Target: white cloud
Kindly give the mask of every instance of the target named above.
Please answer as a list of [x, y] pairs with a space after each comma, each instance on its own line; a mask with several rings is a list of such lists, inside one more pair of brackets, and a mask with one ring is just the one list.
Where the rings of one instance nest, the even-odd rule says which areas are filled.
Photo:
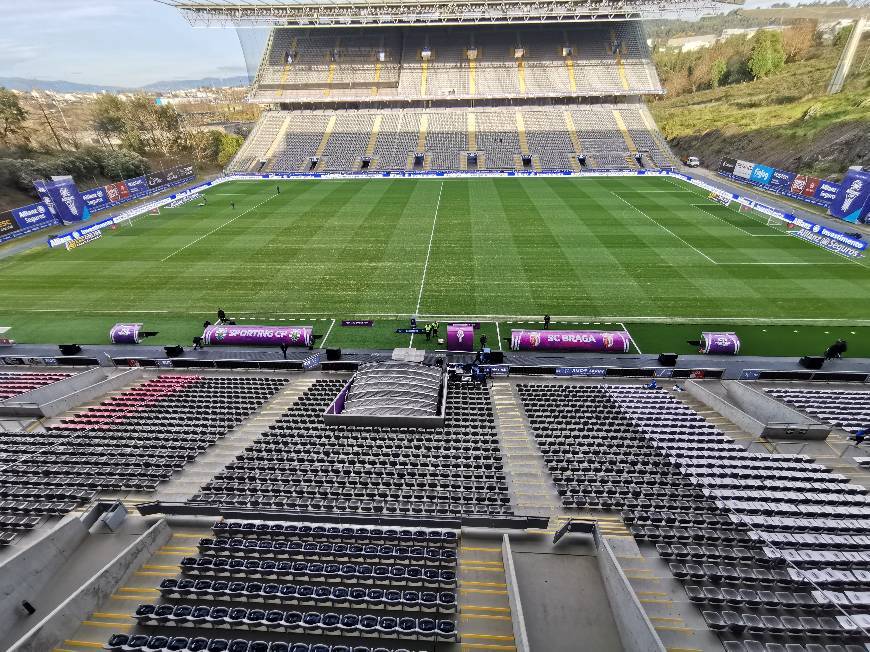
[[41, 48], [34, 44], [20, 43], [15, 43], [4, 39], [0, 41], [0, 60], [4, 61], [7, 65], [12, 65], [34, 60], [38, 58], [41, 52]]
[[124, 0], [39, 0], [38, 6], [34, 3], [24, 3], [10, 7], [5, 7], [3, 11], [5, 21], [26, 23], [31, 26], [73, 22], [95, 18], [101, 18], [123, 14]]

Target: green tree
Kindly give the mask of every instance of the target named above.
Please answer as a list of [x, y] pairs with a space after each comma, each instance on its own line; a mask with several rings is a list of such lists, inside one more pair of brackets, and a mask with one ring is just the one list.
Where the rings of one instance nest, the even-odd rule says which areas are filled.
[[0, 87], [0, 140], [4, 145], [8, 145], [11, 141], [12, 137], [24, 133], [24, 124], [27, 118], [27, 113], [20, 103], [17, 95], [4, 87]]
[[711, 88], [718, 88], [723, 82], [728, 71], [727, 62], [721, 58], [717, 58], [712, 63], [710, 72], [711, 78]]
[[113, 139], [122, 137], [125, 131], [124, 110], [122, 102], [116, 95], [105, 93], [95, 99], [90, 110], [92, 127], [110, 146]]
[[223, 167], [227, 165], [238, 152], [244, 142], [244, 137], [234, 134], [223, 134], [220, 143], [220, 149], [217, 160], [218, 164]]
[[781, 32], [769, 30], [759, 30], [754, 36], [748, 64], [749, 69], [755, 79], [763, 78], [779, 71], [784, 66], [785, 58]]
[[854, 24], [848, 25], [839, 30], [835, 35], [832, 43], [834, 47], [840, 49], [844, 48], [854, 28]]

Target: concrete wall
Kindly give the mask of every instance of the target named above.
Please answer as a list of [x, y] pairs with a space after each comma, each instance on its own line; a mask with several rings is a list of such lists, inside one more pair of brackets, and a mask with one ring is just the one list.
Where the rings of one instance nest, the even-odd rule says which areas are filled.
[[33, 601], [45, 588], [89, 534], [87, 528], [77, 516], [68, 516], [46, 535], [7, 560], [4, 564], [0, 565], [0, 632], [7, 632], [29, 617], [22, 609], [20, 605], [23, 600]]
[[130, 384], [139, 380], [145, 375], [141, 368], [133, 368], [114, 374], [101, 367], [97, 367], [46, 386], [29, 391], [0, 403], [0, 415], [23, 415], [41, 417], [49, 417], [54, 416]]
[[830, 432], [831, 428], [777, 401], [765, 393], [738, 381], [688, 381], [685, 385], [686, 390], [693, 396], [751, 435], [773, 438], [783, 438], [807, 440], [814, 439], [825, 439]]
[[8, 652], [42, 652], [53, 649], [69, 637], [101, 602], [127, 581], [132, 573], [171, 538], [171, 529], [164, 520], [160, 520], [104, 567], [87, 583], [49, 614], [10, 648]]
[[531, 652], [524, 617], [513, 558], [508, 535], [504, 533], [502, 541], [502, 553], [506, 579], [506, 587], [510, 605], [515, 647], [517, 652]]
[[597, 551], [597, 557], [603, 582], [623, 647], [626, 651], [666, 652], [666, 649], [634, 592], [628, 579], [623, 572], [607, 539], [596, 530], [594, 534]]
[[733, 403], [752, 416], [765, 424], [764, 435], [769, 438], [824, 439], [831, 432], [831, 427], [818, 421], [779, 401], [764, 392], [739, 381], [725, 381], [722, 383]]
[[[713, 390], [713, 381], [707, 383], [691, 380], [686, 382], [684, 386], [688, 393], [735, 424], [742, 430], [752, 435], [759, 436], [763, 434], [765, 424], [747, 414], [723, 396]], [[724, 388], [720, 392], [724, 394]]]

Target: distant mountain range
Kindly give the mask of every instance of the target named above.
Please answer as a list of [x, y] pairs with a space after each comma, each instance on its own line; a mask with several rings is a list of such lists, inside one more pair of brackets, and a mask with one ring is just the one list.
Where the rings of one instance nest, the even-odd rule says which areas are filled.
[[164, 92], [194, 89], [204, 87], [248, 86], [249, 82], [247, 75], [221, 77], [209, 77], [191, 80], [180, 80], [160, 81], [138, 87], [125, 87], [106, 85], [85, 84], [60, 80], [43, 80], [12, 77], [0, 77], [0, 86], [19, 91], [44, 90], [65, 93], [126, 92], [139, 90], [153, 92]]

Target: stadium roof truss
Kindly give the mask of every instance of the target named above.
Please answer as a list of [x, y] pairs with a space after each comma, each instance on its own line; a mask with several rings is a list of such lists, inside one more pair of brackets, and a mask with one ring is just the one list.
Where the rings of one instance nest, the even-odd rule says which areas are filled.
[[699, 16], [720, 13], [734, 8], [734, 0], [446, 0], [155, 0], [179, 9], [193, 27], [351, 27], [409, 25], [507, 24], [612, 21]]

